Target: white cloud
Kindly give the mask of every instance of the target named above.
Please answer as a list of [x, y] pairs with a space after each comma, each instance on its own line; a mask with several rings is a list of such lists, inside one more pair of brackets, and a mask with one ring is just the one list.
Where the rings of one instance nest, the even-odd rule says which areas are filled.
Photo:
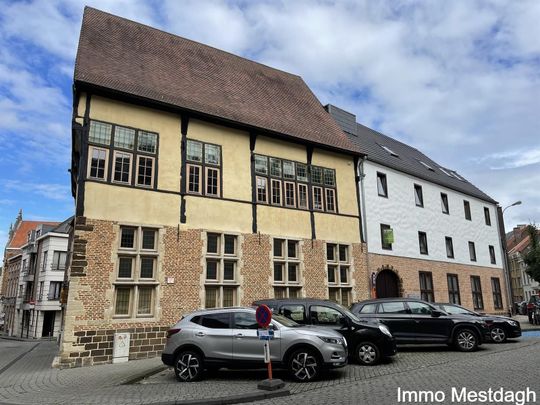
[[26, 182], [18, 180], [6, 180], [3, 184], [3, 188], [8, 191], [14, 191], [22, 193], [33, 193], [51, 200], [60, 201], [66, 201], [71, 199], [70, 191], [68, 186], [64, 184], [48, 183], [38, 183]]

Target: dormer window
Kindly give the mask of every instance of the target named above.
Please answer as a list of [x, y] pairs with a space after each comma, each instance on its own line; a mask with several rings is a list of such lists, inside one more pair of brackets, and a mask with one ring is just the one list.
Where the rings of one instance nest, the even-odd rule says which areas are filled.
[[450, 173], [441, 167], [438, 168], [445, 174], [450, 177], [453, 177]]

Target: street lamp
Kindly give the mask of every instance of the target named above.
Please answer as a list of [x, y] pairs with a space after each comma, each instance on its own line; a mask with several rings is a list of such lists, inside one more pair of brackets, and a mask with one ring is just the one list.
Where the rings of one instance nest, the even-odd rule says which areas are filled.
[[514, 206], [521, 205], [523, 201], [519, 200], [510, 205], [504, 208], [502, 212], [504, 215], [504, 211], [509, 208]]
[[[503, 262], [505, 269], [504, 270], [506, 280], [507, 288], [507, 298], [509, 315], [511, 316], [512, 312], [513, 304], [513, 293], [511, 283], [511, 276], [508, 261], [508, 255], [506, 247], [506, 236], [502, 236], [506, 234], [504, 227], [503, 226], [501, 237], [501, 247], [503, 252], [504, 258], [504, 262]], [[501, 213], [502, 221], [504, 225], [504, 214], [505, 210], [509, 208], [514, 206], [521, 205], [523, 201], [519, 200], [504, 208]]]

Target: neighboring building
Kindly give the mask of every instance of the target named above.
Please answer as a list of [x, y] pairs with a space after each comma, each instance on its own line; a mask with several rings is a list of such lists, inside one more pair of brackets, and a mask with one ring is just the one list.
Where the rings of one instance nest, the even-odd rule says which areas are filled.
[[507, 311], [506, 286], [500, 238], [502, 226], [497, 202], [481, 191], [453, 170], [441, 166], [416, 149], [357, 123], [355, 116], [330, 104], [326, 107], [350, 138], [368, 157], [361, 162], [361, 178], [359, 183], [363, 204], [362, 213], [368, 250], [368, 268], [371, 275], [373, 295], [377, 297], [410, 296], [432, 301], [457, 303], [478, 311], [493, 313]]
[[32, 221], [25, 221], [22, 217], [22, 211], [20, 211], [15, 223], [11, 226], [4, 254], [4, 265], [5, 271], [2, 280], [2, 289], [1, 294], [4, 298], [5, 325], [4, 326], [5, 331], [11, 336], [22, 336], [24, 322], [29, 322], [28, 316], [33, 295], [33, 282], [31, 274], [34, 274], [35, 253], [35, 249], [32, 242], [35, 238], [37, 228], [44, 227], [50, 229], [59, 224], [54, 222]]
[[531, 295], [540, 293], [540, 283], [532, 279], [526, 272], [527, 267], [523, 259], [530, 247], [530, 237], [527, 230], [527, 225], [517, 225], [507, 238], [507, 243], [508, 259], [514, 303], [529, 299]]
[[69, 270], [69, 287], [59, 365], [72, 366], [109, 362], [112, 358], [113, 332], [122, 331], [131, 333], [130, 359], [157, 356], [163, 348], [166, 330], [187, 312], [203, 307], [247, 305], [260, 298], [310, 296], [333, 299], [346, 304], [369, 297], [368, 276], [365, 265], [365, 248], [361, 241], [358, 195], [356, 191], [357, 164], [360, 154], [311, 92], [301, 78], [179, 37], [86, 7], [76, 61], [74, 95], [72, 187], [76, 202], [73, 257]]

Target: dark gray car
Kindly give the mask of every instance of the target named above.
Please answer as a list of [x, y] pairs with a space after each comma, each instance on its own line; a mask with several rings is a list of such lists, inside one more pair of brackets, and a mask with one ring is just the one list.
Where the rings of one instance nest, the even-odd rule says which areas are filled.
[[[203, 370], [208, 369], [247, 367], [265, 367], [263, 341], [259, 340], [257, 332], [259, 328], [255, 318], [255, 309], [235, 307], [197, 311], [182, 318], [167, 334], [167, 343], [162, 354], [163, 363], [173, 367], [179, 381], [195, 381], [201, 378]], [[328, 329], [310, 326], [302, 326], [282, 316], [273, 315], [270, 327], [274, 334], [274, 339], [270, 341], [270, 352], [273, 365], [287, 368], [294, 380], [302, 382], [311, 381], [319, 376], [321, 369], [342, 367], [347, 364], [347, 341], [338, 333]]]

